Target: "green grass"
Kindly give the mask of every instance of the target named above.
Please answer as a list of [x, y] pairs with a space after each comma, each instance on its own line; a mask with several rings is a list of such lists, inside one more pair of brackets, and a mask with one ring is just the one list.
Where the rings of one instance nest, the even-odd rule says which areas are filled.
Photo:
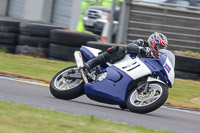
[[175, 79], [175, 82], [173, 88], [169, 89], [169, 97], [167, 101], [167, 103], [168, 103], [175, 106], [184, 107], [189, 108], [200, 109], [200, 82], [198, 81], [187, 80]]
[[159, 131], [148, 129], [144, 127], [138, 126], [130, 126], [125, 124], [113, 123], [115, 122], [101, 120], [93, 116], [82, 116], [66, 114], [49, 110], [44, 109], [40, 109], [25, 105], [13, 103], [14, 102], [8, 102], [0, 101], [0, 132], [3, 133], [168, 133], [168, 131]]
[[199, 55], [199, 53], [197, 52], [190, 51], [186, 51], [185, 55], [187, 56], [198, 57]]
[[66, 62], [56, 61], [39, 58], [35, 58], [27, 56], [19, 55], [15, 55], [0, 53], [0, 71], [10, 72], [12, 73], [24, 75], [35, 77], [47, 80], [51, 80], [54, 75], [60, 70], [65, 68], [69, 66], [75, 65], [75, 63], [73, 62]]
[[[130, 133], [147, 133], [168, 132], [166, 131], [157, 131], [145, 128], [146, 127], [134, 127], [123, 124], [119, 124], [108, 121], [104, 121], [96, 118], [93, 116], [88, 117], [84, 116], [71, 115], [58, 112], [50, 111], [44, 109], [40, 109], [29, 106], [7, 102], [0, 101], [0, 133], [8, 133], [12, 132], [17, 133], [25, 133], [29, 132], [46, 133], [44, 132], [53, 133], [65, 132], [68, 133], [88, 133], [92, 132], [99, 133]], [[13, 73], [21, 75], [25, 75], [34, 78], [39, 78], [45, 80], [50, 81], [53, 76], [60, 70], [69, 66], [75, 65], [75, 62], [63, 62], [31, 57], [19, 55], [15, 55], [0, 53], [0, 72], [4, 72]], [[169, 97], [166, 103], [173, 105], [183, 107], [195, 108], [200, 109], [200, 82], [188, 80], [184, 80], [176, 79], [173, 88], [169, 90]]]

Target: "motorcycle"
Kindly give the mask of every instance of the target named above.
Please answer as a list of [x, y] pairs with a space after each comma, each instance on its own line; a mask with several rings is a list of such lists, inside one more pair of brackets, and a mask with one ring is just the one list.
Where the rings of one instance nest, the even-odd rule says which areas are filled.
[[53, 78], [50, 83], [50, 91], [54, 97], [68, 100], [76, 98], [85, 94], [89, 98], [96, 101], [109, 104], [118, 105], [122, 109], [128, 109], [133, 112], [140, 113], [148, 113], [157, 109], [164, 104], [168, 97], [168, 88], [171, 88], [174, 82], [174, 70], [175, 58], [173, 53], [167, 50], [160, 51], [162, 54], [159, 59], [149, 58], [144, 58], [137, 56], [133, 54], [126, 54], [124, 58], [112, 64], [110, 63], [102, 64], [97, 66], [90, 71], [85, 68], [84, 63], [92, 59], [102, 52], [101, 50], [85, 46], [81, 46], [80, 51], [75, 51], [74, 56], [75, 56], [76, 66], [72, 66], [64, 69], [57, 73]]

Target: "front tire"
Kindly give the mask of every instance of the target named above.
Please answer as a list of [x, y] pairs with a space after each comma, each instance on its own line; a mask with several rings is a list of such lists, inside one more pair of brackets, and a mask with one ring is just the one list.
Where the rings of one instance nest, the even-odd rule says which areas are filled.
[[53, 78], [50, 83], [50, 91], [53, 96], [57, 98], [62, 99], [68, 100], [76, 98], [84, 94], [84, 83], [82, 79], [67, 79], [63, 77], [68, 74], [70, 71], [74, 71], [75, 73], [79, 73], [77, 68], [74, 66], [73, 66], [64, 69], [57, 73]]
[[145, 96], [142, 91], [140, 93], [138, 90], [134, 90], [130, 93], [126, 103], [128, 108], [130, 111], [138, 113], [148, 113], [157, 109], [163, 105], [167, 99], [168, 97], [168, 88], [164, 85], [158, 82], [153, 82], [149, 84], [149, 90], [147, 94]]

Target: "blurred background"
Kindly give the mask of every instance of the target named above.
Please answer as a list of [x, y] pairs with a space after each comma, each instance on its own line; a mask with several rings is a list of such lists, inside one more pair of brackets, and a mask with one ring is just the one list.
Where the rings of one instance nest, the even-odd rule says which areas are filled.
[[92, 33], [102, 35], [103, 28], [108, 18], [113, 22], [109, 31], [110, 35], [106, 36], [111, 37], [106, 41], [116, 43], [128, 43], [137, 38], [142, 38], [147, 39], [148, 35], [155, 31], [163, 32], [169, 39], [170, 44], [170, 49], [185, 49], [185, 48], [196, 51], [200, 50], [198, 46], [200, 39], [199, 37], [200, 33], [200, 26], [199, 22], [200, 18], [200, 0], [123, 0], [56, 0], [0, 0], [0, 16], [7, 19], [8, 18], [16, 19], [26, 21], [34, 21], [44, 23], [49, 23], [53, 24], [67, 28], [71, 30], [76, 30], [82, 32], [88, 31], [88, 33]]
[[[200, 0], [0, 0], [0, 48], [6, 48], [11, 53], [35, 55], [35, 52], [42, 51], [43, 55], [51, 59], [69, 60], [68, 57], [73, 58], [73, 52], [81, 47], [81, 45], [84, 45], [104, 50], [113, 45], [120, 45], [124, 46], [136, 39], [140, 38], [146, 40], [154, 32], [161, 32], [167, 36], [169, 43], [168, 49], [172, 51], [176, 54], [176, 70], [193, 73], [196, 74], [196, 78], [199, 78], [200, 68], [199, 63], [196, 64], [190, 63], [195, 59], [200, 57]], [[189, 56], [187, 66], [184, 67], [181, 63], [187, 59], [179, 56]], [[190, 69], [195, 66], [192, 70]]]

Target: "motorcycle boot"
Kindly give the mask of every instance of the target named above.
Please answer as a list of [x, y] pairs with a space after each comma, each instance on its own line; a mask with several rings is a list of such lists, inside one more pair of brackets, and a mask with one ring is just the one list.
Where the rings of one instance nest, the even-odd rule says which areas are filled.
[[106, 64], [108, 62], [112, 64], [122, 59], [123, 57], [124, 59], [125, 53], [125, 49], [121, 47], [117, 46], [113, 46], [110, 48], [108, 48], [108, 50], [94, 58], [90, 60], [86, 63], [85, 64], [86, 69], [89, 71], [91, 70], [98, 65], [102, 64]]
[[106, 59], [107, 53], [105, 52], [92, 59], [85, 63], [85, 68], [89, 71], [90, 71], [95, 67], [98, 65], [103, 64], [105, 64], [107, 62]]

